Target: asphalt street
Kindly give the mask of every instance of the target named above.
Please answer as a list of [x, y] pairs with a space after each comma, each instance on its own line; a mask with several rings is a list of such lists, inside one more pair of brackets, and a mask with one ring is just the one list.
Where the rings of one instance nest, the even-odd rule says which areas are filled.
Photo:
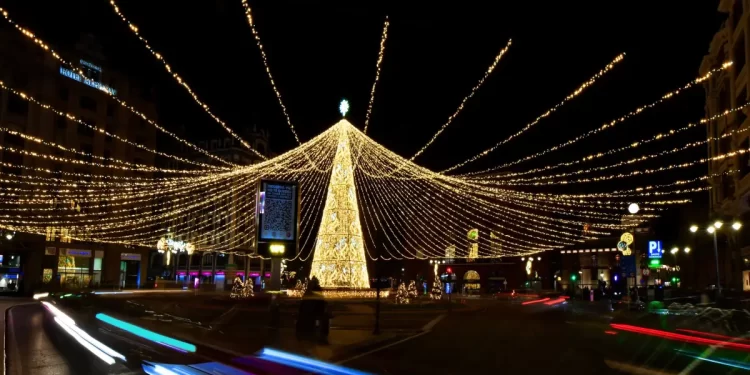
[[[511, 374], [541, 374], [560, 373], [591, 374], [628, 373], [649, 374], [677, 374], [686, 369], [692, 374], [724, 374], [745, 371], [728, 366], [691, 358], [688, 354], [708, 353], [706, 345], [695, 345], [611, 329], [609, 317], [603, 314], [579, 314], [568, 303], [549, 306], [542, 304], [527, 305], [490, 300], [471, 302], [479, 306], [477, 310], [451, 313], [439, 322], [427, 333], [371, 353], [343, 361], [344, 365], [373, 373], [384, 374], [496, 374], [500, 371]], [[739, 364], [750, 359], [747, 352], [722, 354], [715, 352], [724, 357], [734, 357]]]
[[108, 366], [94, 357], [59, 328], [47, 317], [41, 304], [36, 303], [13, 306], [6, 313], [6, 345], [7, 375], [16, 375], [118, 374], [141, 373], [140, 371], [134, 372], [121, 364]]

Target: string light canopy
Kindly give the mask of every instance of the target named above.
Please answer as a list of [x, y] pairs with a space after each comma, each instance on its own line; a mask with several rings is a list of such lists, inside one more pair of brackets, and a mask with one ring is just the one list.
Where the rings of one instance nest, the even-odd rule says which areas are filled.
[[[0, 132], [17, 136], [35, 145], [33, 150], [3, 144], [2, 151], [22, 155], [33, 164], [0, 161], [0, 226], [4, 233], [25, 232], [42, 235], [50, 240], [113, 243], [164, 249], [168, 237], [189, 245], [192, 251], [212, 251], [247, 255], [253, 253], [255, 226], [255, 190], [259, 179], [291, 180], [300, 182], [301, 196], [300, 252], [290, 260], [312, 261], [312, 274], [321, 280], [321, 286], [356, 289], [369, 287], [367, 261], [400, 259], [485, 258], [528, 256], [617, 233], [658, 216], [665, 207], [689, 203], [691, 195], [708, 190], [707, 179], [735, 174], [734, 170], [704, 176], [696, 166], [747, 154], [750, 150], [738, 149], [706, 158], [678, 163], [663, 163], [657, 168], [636, 168], [634, 164], [654, 160], [747, 130], [740, 128], [720, 137], [704, 137], [655, 153], [620, 159], [604, 165], [571, 171], [551, 171], [640, 150], [642, 145], [658, 142], [742, 110], [748, 104], [673, 130], [597, 151], [582, 159], [556, 161], [543, 167], [504, 171], [508, 168], [541, 157], [625, 122], [732, 66], [730, 61], [652, 102], [556, 146], [482, 170], [455, 175], [447, 174], [497, 150], [576, 98], [625, 58], [622, 53], [553, 107], [496, 145], [439, 173], [413, 163], [452, 122], [497, 67], [512, 43], [508, 41], [453, 113], [421, 149], [409, 159], [396, 154], [366, 135], [391, 20], [387, 18], [383, 27], [375, 77], [362, 130], [347, 119], [350, 103], [342, 99], [338, 108], [343, 119], [306, 142], [298, 138], [275, 83], [247, 0], [241, 2], [273, 90], [299, 146], [254, 165], [238, 165], [225, 161], [218, 166], [159, 151], [83, 121], [78, 114], [60, 111], [10, 83], [0, 82], [1, 89], [45, 113], [50, 112], [112, 138], [118, 142], [178, 161], [185, 168], [161, 168], [86, 152], [38, 134], [26, 134], [16, 129], [0, 128]], [[114, 0], [111, 7], [146, 49], [206, 113], [232, 136], [239, 136], [209, 108], [125, 16]], [[37, 48], [71, 70], [83, 76], [85, 69], [71, 62], [33, 32], [12, 20], [5, 9], [0, 9], [4, 19]], [[218, 158], [170, 132], [108, 91], [107, 96], [175, 140], [206, 156]], [[681, 171], [680, 178], [665, 177], [666, 183], [638, 186], [631, 177], [658, 173], [668, 176], [674, 171]], [[85, 172], [57, 172], [36, 161], [85, 167]], [[560, 192], [558, 185], [584, 184], [595, 187], [591, 192]], [[616, 191], [599, 183], [617, 179]], [[607, 170], [603, 176], [589, 174]], [[623, 216], [633, 216], [625, 223]]]

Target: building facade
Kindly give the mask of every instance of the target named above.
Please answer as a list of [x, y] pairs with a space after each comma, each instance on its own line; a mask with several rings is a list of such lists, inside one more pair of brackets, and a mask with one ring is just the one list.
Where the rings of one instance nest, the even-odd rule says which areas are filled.
[[[259, 259], [246, 257], [240, 254], [257, 254], [254, 242], [254, 220], [247, 220], [245, 211], [231, 209], [229, 214], [209, 208], [192, 212], [178, 219], [181, 222], [194, 220], [198, 217], [211, 223], [204, 231], [215, 232], [222, 228], [231, 228], [220, 236], [210, 238], [210, 245], [228, 244], [226, 249], [228, 254], [203, 250], [199, 247], [190, 255], [184, 253], [172, 255], [165, 254], [157, 261], [151, 263], [154, 267], [153, 274], [159, 274], [161, 278], [185, 285], [207, 289], [226, 289], [231, 282], [234, 274], [245, 280], [250, 279], [260, 289], [264, 284], [264, 280], [270, 278], [269, 266]], [[225, 137], [199, 141], [196, 145], [212, 154], [238, 165], [249, 165], [259, 163], [262, 159], [246, 148], [234, 137]], [[269, 133], [254, 126], [250, 130], [239, 132], [240, 136], [254, 148], [267, 157], [273, 156], [269, 149]], [[234, 207], [254, 204], [255, 196], [243, 193], [229, 195], [221, 204]], [[181, 227], [177, 221], [163, 228], [166, 236], [173, 236], [178, 240], [187, 242], [206, 233], [168, 233], [170, 226]], [[183, 147], [181, 154], [188, 159], [215, 165], [215, 161], [200, 153], [189, 151]], [[168, 167], [173, 168], [186, 167], [170, 159]]]
[[[64, 66], [13, 29], [0, 32], [0, 77], [9, 87], [28, 94], [60, 111], [72, 114], [85, 122], [132, 141], [152, 148], [156, 147], [155, 128], [119, 105], [105, 91], [115, 94], [153, 120], [158, 117], [150, 86], [138, 84], [125, 75], [108, 67], [108, 62], [95, 38], [85, 34], [73, 49], [58, 52], [82, 69], [87, 77], [83, 77]], [[18, 233], [4, 238], [0, 245], [0, 291], [4, 279], [14, 278], [19, 286], [16, 290], [28, 292], [36, 288], [80, 288], [102, 285], [137, 287], [144, 285], [149, 250], [71, 240], [70, 236], [85, 239], [85, 232], [78, 226], [62, 227], [48, 226], [46, 236]], [[0, 95], [0, 144], [19, 150], [49, 154], [90, 162], [94, 157], [69, 153], [24, 139], [5, 130], [9, 129], [49, 141], [93, 155], [153, 166], [154, 154], [126, 144], [42, 108], [7, 90], [3, 90]], [[59, 162], [41, 157], [3, 150], [0, 154], [2, 176], [9, 178], [3, 182], [5, 187], [18, 187], [19, 176], [34, 175], [50, 178], [67, 173], [78, 173], [84, 175], [138, 176], [149, 177], [150, 173], [131, 172], [80, 163]], [[66, 206], [81, 211], [78, 202], [68, 197], [51, 199], [50, 209]], [[46, 174], [17, 166], [48, 170]], [[108, 208], [99, 206], [88, 210], [97, 212]]]
[[[706, 94], [706, 117], [716, 116], [728, 110], [740, 107], [748, 103], [748, 93], [749, 85], [747, 59], [750, 48], [747, 41], [750, 36], [750, 3], [746, 0], [720, 0], [718, 9], [720, 13], [726, 14], [727, 18], [710, 43], [708, 53], [703, 59], [699, 70], [702, 75], [728, 61], [733, 61], [732, 67], [717, 73], [703, 83]], [[746, 223], [750, 220], [750, 154], [742, 153], [735, 157], [723, 158], [708, 163], [712, 219], [725, 219], [740, 220]], [[719, 261], [723, 288], [750, 291], [750, 236], [744, 231], [736, 233], [723, 233], [719, 241]], [[750, 150], [750, 132], [740, 131], [750, 125], [747, 119], [748, 109], [743, 109], [709, 122], [707, 128], [707, 137], [718, 138], [708, 144], [708, 156], [716, 156], [739, 150]]]

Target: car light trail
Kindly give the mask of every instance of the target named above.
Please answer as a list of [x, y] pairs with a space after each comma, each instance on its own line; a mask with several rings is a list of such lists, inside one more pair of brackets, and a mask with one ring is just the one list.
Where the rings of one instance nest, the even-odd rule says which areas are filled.
[[544, 303], [546, 305], [555, 305], [566, 301], [568, 297], [561, 297]]
[[750, 370], [750, 365], [743, 363], [728, 360], [707, 358], [695, 355], [685, 351], [676, 349], [677, 352], [681, 355], [707, 362], [713, 363], [744, 370]]
[[534, 300], [523, 302], [522, 301], [522, 305], [536, 304], [537, 303], [548, 301], [551, 299], [549, 298], [544, 298], [542, 299]]
[[[53, 315], [56, 322], [68, 333], [76, 339], [79, 343], [86, 342], [83, 346], [90, 350], [90, 352], [92, 347], [110, 357], [117, 358], [126, 361], [125, 356], [119, 353], [91, 336], [76, 325], [74, 320], [49, 302], [43, 301], [42, 303]], [[100, 358], [102, 358], [97, 352], [91, 351], [96, 355]], [[102, 359], [110, 365], [109, 360]]]
[[613, 328], [621, 330], [669, 339], [688, 343], [708, 345], [712, 345], [746, 351], [750, 351], [750, 345], [746, 344], [725, 341], [687, 335], [664, 331], [646, 328], [623, 324], [610, 324]]
[[313, 372], [331, 375], [367, 375], [367, 373], [345, 367], [332, 364], [309, 358], [281, 351], [267, 348], [264, 348], [260, 353], [259, 358], [273, 362], [302, 369]]
[[96, 318], [111, 325], [147, 340], [188, 352], [196, 352], [196, 346], [192, 344], [175, 339], [143, 328], [135, 325], [112, 317], [102, 313], [96, 314]]
[[83, 339], [79, 334], [72, 330], [70, 326], [61, 319], [55, 315], [54, 321], [67, 333], [72, 337], [81, 345], [103, 361], [108, 364], [111, 365], [115, 363], [115, 359], [97, 348], [90, 343]]
[[33, 295], [33, 299], [37, 300], [43, 298], [45, 298], [49, 296], [49, 293], [45, 292], [46, 293], [37, 293]]
[[728, 341], [739, 342], [745, 342], [750, 343], [750, 340], [738, 337], [734, 337], [718, 334], [687, 329], [676, 329], [676, 331], [684, 332], [699, 335], [721, 339]]

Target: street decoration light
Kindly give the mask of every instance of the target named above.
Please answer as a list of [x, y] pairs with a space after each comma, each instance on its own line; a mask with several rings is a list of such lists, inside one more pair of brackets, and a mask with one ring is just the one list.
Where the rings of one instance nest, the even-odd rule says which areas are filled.
[[672, 254], [676, 254], [679, 250], [679, 248], [677, 247], [673, 247], [670, 252]]
[[732, 228], [735, 230], [737, 230], [741, 229], [742, 225], [743, 224], [737, 221], [736, 221], [732, 224]]
[[689, 229], [691, 231], [689, 232], [695, 233], [699, 229], [697, 225], [691, 225]]
[[639, 212], [640, 208], [638, 204], [636, 203], [631, 203], [628, 207], [628, 209], [629, 213], [633, 214], [637, 214]]
[[692, 250], [688, 247], [686, 247], [685, 246], [684, 251], [686, 254], [690, 252]]
[[723, 222], [718, 220], [716, 221], [715, 221], [713, 225], [716, 229], [720, 229], [723, 225]]

